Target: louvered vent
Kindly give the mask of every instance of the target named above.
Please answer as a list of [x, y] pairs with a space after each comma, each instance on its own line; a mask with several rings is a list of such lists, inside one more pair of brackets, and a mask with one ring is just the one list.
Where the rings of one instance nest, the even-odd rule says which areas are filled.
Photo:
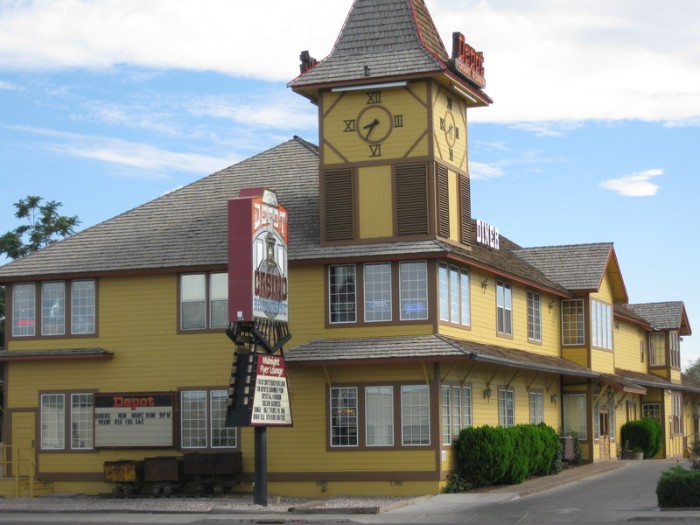
[[472, 232], [470, 188], [470, 177], [463, 175], [460, 178], [459, 186], [460, 196], [460, 224], [461, 228], [460, 239], [463, 244], [467, 245], [471, 245]]
[[352, 171], [348, 169], [326, 172], [324, 178], [324, 199], [325, 233], [324, 237], [327, 242], [352, 240], [354, 238], [353, 231], [353, 200]]
[[417, 164], [413, 165], [398, 165], [395, 170], [396, 178], [397, 236], [424, 235], [428, 233], [428, 208], [427, 185], [427, 169], [426, 164]]
[[443, 237], [449, 238], [450, 234], [449, 200], [449, 193], [448, 170], [444, 166], [438, 165], [437, 168], [437, 203], [438, 225], [438, 234]]

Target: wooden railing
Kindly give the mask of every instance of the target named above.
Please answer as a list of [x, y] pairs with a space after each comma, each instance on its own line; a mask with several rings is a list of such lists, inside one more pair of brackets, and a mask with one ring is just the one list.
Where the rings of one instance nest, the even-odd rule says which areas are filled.
[[0, 444], [0, 477], [3, 479], [14, 479], [15, 497], [20, 497], [22, 488], [21, 480], [26, 480], [28, 485], [28, 496], [34, 496], [34, 486], [35, 460], [32, 453], [18, 447], [14, 447], [10, 445]]

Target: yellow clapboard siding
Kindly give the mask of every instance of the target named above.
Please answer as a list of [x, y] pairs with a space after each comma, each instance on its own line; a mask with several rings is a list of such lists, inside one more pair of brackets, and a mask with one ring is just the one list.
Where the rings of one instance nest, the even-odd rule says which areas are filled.
[[391, 165], [358, 168], [358, 189], [360, 238], [392, 237], [393, 233], [393, 198]]

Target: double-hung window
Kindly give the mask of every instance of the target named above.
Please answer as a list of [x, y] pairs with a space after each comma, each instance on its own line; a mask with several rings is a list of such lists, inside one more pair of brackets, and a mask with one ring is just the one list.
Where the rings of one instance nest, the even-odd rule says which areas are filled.
[[665, 332], [653, 332], [649, 334], [649, 365], [654, 366], [662, 366], [666, 364], [665, 353]]
[[448, 322], [468, 326], [471, 324], [470, 312], [470, 301], [469, 272], [465, 269], [461, 269], [441, 263], [438, 268], [439, 286], [439, 307], [440, 321]]
[[184, 274], [180, 276], [180, 326], [182, 330], [222, 329], [228, 327], [228, 274], [224, 271], [214, 273], [206, 273]]
[[353, 323], [357, 321], [356, 304], [357, 304], [356, 291], [356, 269], [355, 265], [334, 265], [329, 267], [329, 309], [330, 323]]
[[442, 445], [450, 445], [457, 440], [462, 429], [472, 425], [472, 391], [470, 385], [463, 386], [455, 385], [441, 385]]
[[582, 299], [574, 299], [572, 300], [562, 300], [561, 304], [562, 330], [562, 345], [582, 345], [585, 343], [584, 328], [584, 304]]
[[539, 293], [529, 290], [528, 289], [527, 296], [528, 320], [528, 340], [532, 342], [542, 342], [541, 311], [541, 298]]
[[674, 391], [671, 395], [672, 407], [672, 424], [673, 434], [678, 435], [683, 434], [683, 403], [682, 394]]
[[333, 387], [330, 391], [330, 425], [331, 447], [354, 447], [358, 446], [358, 387]]
[[400, 320], [423, 320], [428, 318], [428, 296], [427, 273], [427, 265], [426, 261], [399, 262]]
[[[94, 435], [93, 430], [94, 410], [93, 393], [73, 393], [68, 395], [63, 393], [52, 393], [40, 395], [40, 445], [42, 450], [65, 450], [68, 442], [71, 450], [88, 450], [94, 448]], [[67, 412], [69, 417], [69, 429], [66, 428], [66, 416]], [[69, 405], [65, 406], [67, 397]]]
[[513, 335], [512, 324], [512, 292], [510, 284], [499, 280], [497, 283], [496, 293], [497, 297], [497, 333], [504, 335]]
[[515, 425], [514, 408], [514, 392], [513, 388], [503, 386], [499, 386], [498, 391], [498, 404], [499, 426], [509, 427]]
[[563, 414], [563, 430], [564, 434], [574, 433], [580, 440], [586, 440], [587, 436], [586, 399], [586, 394], [565, 394], [562, 396]]
[[402, 385], [401, 393], [402, 445], [430, 445], [430, 415], [429, 390], [427, 385]]
[[678, 331], [669, 331], [669, 343], [671, 366], [675, 368], [680, 368], [680, 337]]
[[40, 285], [33, 283], [14, 284], [12, 288], [12, 337], [48, 336], [81, 335], [95, 334], [96, 329], [96, 297], [94, 280], [75, 280], [73, 281], [55, 281], [45, 282]]
[[592, 343], [594, 347], [605, 349], [613, 349], [612, 319], [612, 306], [608, 304], [596, 300], [592, 300], [591, 305], [591, 323]]
[[389, 386], [367, 386], [365, 389], [365, 400], [366, 444], [369, 447], [384, 446], [394, 446], [394, 410], [393, 387]]
[[391, 267], [391, 263], [373, 263], [364, 265], [364, 316], [366, 322], [389, 321], [392, 319], [392, 291], [391, 282], [392, 276]]
[[190, 390], [181, 392], [180, 401], [181, 448], [185, 449], [200, 448], [233, 448], [237, 446], [237, 439], [236, 428], [225, 427], [227, 396], [227, 390]]
[[544, 393], [540, 390], [531, 390], [529, 394], [530, 422], [532, 424], [538, 424], [544, 422]]

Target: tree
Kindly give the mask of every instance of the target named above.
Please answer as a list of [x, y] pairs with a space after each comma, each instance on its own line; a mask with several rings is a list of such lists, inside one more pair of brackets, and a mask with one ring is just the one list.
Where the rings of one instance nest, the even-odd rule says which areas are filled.
[[[34, 196], [29, 196], [14, 203], [16, 209], [15, 217], [26, 222], [20, 226], [6, 233], [0, 237], [0, 255], [15, 260], [50, 245], [59, 240], [73, 234], [80, 223], [78, 216], [71, 216], [59, 215], [58, 210], [63, 204], [55, 201], [42, 203], [42, 197]], [[0, 287], [0, 343], [4, 343], [5, 323], [4, 289]]]
[[684, 371], [684, 373], [700, 381], [700, 358], [698, 358], [689, 365]]

